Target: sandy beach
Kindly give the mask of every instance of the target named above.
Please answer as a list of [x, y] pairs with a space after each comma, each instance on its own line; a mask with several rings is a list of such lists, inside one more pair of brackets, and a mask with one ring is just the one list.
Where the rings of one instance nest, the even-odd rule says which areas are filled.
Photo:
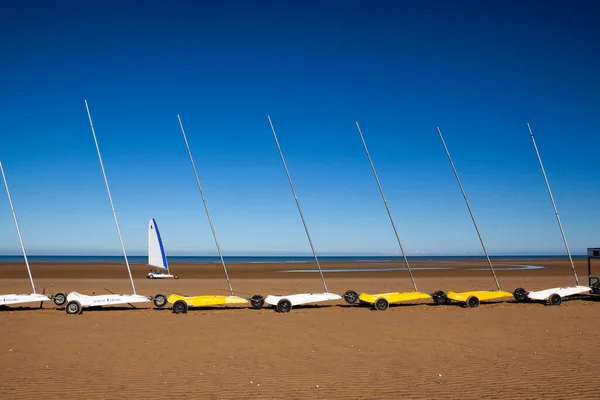
[[[440, 399], [505, 399], [509, 398], [582, 399], [597, 398], [600, 387], [597, 376], [600, 365], [595, 349], [600, 341], [598, 326], [600, 299], [589, 296], [565, 301], [558, 308], [539, 304], [517, 304], [511, 299], [483, 304], [477, 309], [467, 309], [458, 305], [436, 306], [426, 301], [392, 306], [384, 312], [348, 305], [342, 301], [296, 308], [284, 315], [267, 308], [258, 311], [245, 306], [193, 309], [186, 315], [175, 315], [167, 309], [157, 310], [150, 303], [129, 307], [108, 307], [71, 316], [49, 302], [28, 307], [10, 307], [0, 311], [2, 325], [0, 395], [2, 399], [46, 398], [125, 399], [181, 398], [198, 399]], [[85, 264], [32, 263], [32, 272], [39, 292], [132, 293], [124, 264], [89, 263]], [[318, 273], [281, 271], [316, 268], [313, 263], [275, 264], [229, 264], [229, 271], [236, 296], [323, 291]], [[172, 264], [172, 268], [182, 279], [165, 281], [144, 279], [149, 268], [135, 263], [132, 267], [138, 294], [179, 293], [190, 295], [228, 294], [220, 264]], [[484, 262], [412, 262], [416, 282], [420, 291], [495, 289], [492, 277]], [[513, 260], [494, 263], [502, 289], [511, 291], [518, 287], [538, 289], [575, 284], [567, 260]], [[325, 272], [330, 292], [341, 293], [349, 289], [371, 293], [413, 290], [406, 271]], [[12, 262], [0, 265], [0, 293], [31, 293], [23, 263]], [[323, 263], [324, 269], [362, 269], [403, 267], [398, 263]], [[587, 283], [587, 260], [576, 260], [581, 283]], [[522, 265], [545, 266], [541, 269], [510, 269]]]

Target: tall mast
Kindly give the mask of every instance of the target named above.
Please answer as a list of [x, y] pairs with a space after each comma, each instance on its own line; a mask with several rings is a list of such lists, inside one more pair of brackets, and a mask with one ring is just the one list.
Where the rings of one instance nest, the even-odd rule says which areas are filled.
[[550, 198], [553, 206], [555, 215], [568, 256], [572, 269], [575, 279], [577, 285], [579, 285], [579, 281], [574, 264], [568, 244], [557, 209], [547, 176], [533, 135], [532, 130], [529, 123], [527, 123], [528, 128], [532, 142], [536, 152], [537, 156], [543, 175]]
[[375, 167], [373, 163], [365, 141], [360, 127], [358, 121], [355, 121], [356, 126], [362, 142], [365, 151], [380, 192], [383, 201], [389, 218], [394, 231], [397, 242], [399, 246], [412, 282], [414, 290], [418, 291], [408, 260], [401, 242], [391, 213], [385, 196], [376, 171]]
[[288, 168], [275, 131], [273, 124], [271, 120], [270, 116], [268, 116], [268, 120], [277, 145], [282, 162], [294, 197], [309, 243], [314, 257], [316, 262], [323, 285], [325, 291], [327, 294], [328, 290], [326, 283], [319, 261], [306, 224], [296, 192], [293, 184], [291, 178]]
[[134, 295], [137, 294], [132, 276], [131, 270], [120, 229], [112, 198], [108, 182], [103, 163], [91, 116], [87, 101], [88, 100], [84, 100], [92, 133], [104, 179], [110, 203], [113, 215], [119, 238], [122, 250], [124, 256], [132, 287], [133, 293]]
[[234, 292], [231, 283], [226, 266], [220, 247], [212, 220], [204, 193], [200, 182], [195, 164], [192, 155], [187, 139], [182, 123], [179, 113], [177, 116], [181, 130], [185, 143], [195, 176], [198, 188], [200, 192], [208, 219], [220, 259], [221, 263], [223, 267], [231, 295], [234, 296]]
[[475, 228], [488, 263], [498, 290], [501, 290], [496, 274], [485, 246], [480, 233], [463, 187], [445, 142], [443, 136], [439, 127], [438, 126], [437, 130], [443, 145], [457, 181], [461, 191]]
[[33, 292], [33, 294], [36, 294], [36, 291], [31, 272], [30, 267], [24, 246], [16, 215], [13, 205], [9, 189], [3, 168], [0, 161], [0, 171], [1, 171], [8, 198], [12, 213], [19, 239], [22, 251], [25, 261], [29, 277]]

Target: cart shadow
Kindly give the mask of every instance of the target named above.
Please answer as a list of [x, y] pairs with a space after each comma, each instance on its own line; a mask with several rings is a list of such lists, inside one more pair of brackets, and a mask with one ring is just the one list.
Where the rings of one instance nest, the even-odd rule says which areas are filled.
[[104, 307], [85, 307], [82, 312], [102, 312], [118, 310], [116, 311], [138, 310], [147, 310], [151, 308], [149, 307], [141, 307], [121, 306], [108, 306]]
[[600, 295], [596, 295], [598, 294], [594, 295], [590, 295], [584, 298], [582, 298], [580, 299], [586, 301], [591, 302], [600, 302]]
[[10, 307], [10, 305], [6, 305], [8, 306], [0, 306], [0, 313], [2, 312], [17, 311], [24, 311], [22, 312], [29, 311], [33, 311], [47, 309], [45, 310], [50, 310], [53, 308], [48, 308], [32, 307], [16, 306], [18, 307]]
[[318, 309], [325, 308], [334, 307], [334, 305], [320, 304], [305, 304], [303, 305], [299, 305], [293, 306], [293, 309]]
[[[196, 312], [205, 311], [228, 311], [243, 310], [248, 308], [246, 307], [229, 307], [209, 306], [204, 306], [200, 307], [189, 307], [188, 312], [192, 313]], [[166, 310], [172, 312], [172, 308], [164, 308], [161, 310]]]
[[595, 295], [591, 294], [589, 295], [573, 296], [567, 297], [562, 300], [564, 302], [577, 301], [592, 302], [590, 303], [600, 302], [600, 295]]
[[[336, 304], [335, 307], [347, 309], [362, 309], [371, 311], [375, 310], [374, 305], [370, 304], [366, 305], [350, 304]], [[433, 306], [440, 307], [434, 304], [420, 303], [394, 303], [387, 306], [390, 308], [418, 307], [419, 306]]]

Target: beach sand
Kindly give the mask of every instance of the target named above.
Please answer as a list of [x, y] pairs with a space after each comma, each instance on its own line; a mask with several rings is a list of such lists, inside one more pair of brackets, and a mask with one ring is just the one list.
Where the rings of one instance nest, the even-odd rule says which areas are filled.
[[[342, 301], [295, 308], [288, 314], [280, 314], [269, 308], [255, 310], [244, 306], [195, 309], [184, 315], [175, 315], [168, 309], [159, 310], [144, 304], [84, 311], [83, 315], [69, 315], [49, 302], [20, 308], [14, 306], [0, 311], [1, 334], [0, 347], [0, 399], [143, 399], [166, 398], [205, 399], [506, 399], [514, 398], [577, 399], [598, 398], [600, 393], [598, 346], [600, 342], [600, 298], [586, 297], [565, 301], [558, 308], [539, 304], [518, 304], [512, 301], [484, 303], [477, 309], [467, 309], [457, 305], [435, 306], [428, 302], [394, 305], [384, 312], [348, 305]], [[132, 293], [124, 264], [89, 263], [85, 264], [32, 263], [32, 272], [39, 292], [77, 291], [81, 293]], [[285, 264], [229, 264], [229, 273], [237, 296], [323, 291], [318, 273], [282, 273], [290, 269], [315, 269], [314, 263]], [[171, 269], [182, 277], [178, 280], [145, 280], [148, 267], [134, 263], [133, 271], [138, 294], [179, 293], [190, 295], [228, 294], [221, 264], [173, 264]], [[484, 262], [412, 262], [416, 282], [420, 291], [494, 289], [494, 282]], [[520, 286], [534, 290], [575, 284], [568, 260], [512, 260], [494, 265], [545, 265], [545, 269], [496, 271], [503, 289], [511, 291]], [[376, 272], [325, 273], [330, 292], [342, 293], [349, 289], [371, 293], [413, 290], [406, 271]], [[0, 293], [31, 293], [23, 262], [0, 264]], [[402, 267], [402, 263], [323, 263], [324, 268], [379, 268]], [[582, 285], [587, 283], [587, 260], [576, 260]], [[431, 267], [452, 269], [418, 270]]]

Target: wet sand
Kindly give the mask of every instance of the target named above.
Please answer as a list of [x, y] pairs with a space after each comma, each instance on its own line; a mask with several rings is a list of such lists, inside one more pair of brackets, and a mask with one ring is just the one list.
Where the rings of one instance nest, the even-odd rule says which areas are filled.
[[[587, 399], [598, 398], [600, 361], [596, 349], [600, 340], [600, 299], [587, 296], [552, 307], [541, 304], [517, 304], [512, 300], [484, 303], [477, 309], [466, 309], [457, 305], [435, 306], [426, 301], [393, 306], [384, 312], [346, 305], [343, 301], [295, 308], [288, 314], [280, 314], [270, 309], [254, 310], [244, 306], [194, 309], [182, 316], [144, 304], [84, 311], [83, 315], [71, 316], [49, 302], [42, 307], [11, 307], [0, 311], [2, 334], [0, 342], [0, 399], [59, 398], [111, 399], [166, 398], [213, 399], [441, 399], [506, 399], [510, 398]], [[32, 263], [38, 292], [77, 291], [83, 293], [132, 293], [124, 264], [76, 264]], [[269, 294], [323, 291], [318, 273], [284, 273], [279, 271], [293, 269], [314, 269], [314, 263], [228, 265], [236, 295]], [[177, 293], [192, 295], [228, 293], [220, 264], [172, 264], [173, 271], [182, 277], [178, 280], [147, 280], [147, 266], [132, 265], [138, 294]], [[412, 262], [416, 282], [420, 291], [495, 289], [491, 275], [482, 262]], [[544, 265], [545, 269], [496, 271], [502, 288], [511, 291], [520, 286], [533, 290], [575, 284], [568, 261], [549, 260], [494, 262], [495, 265]], [[409, 291], [413, 289], [406, 271], [325, 273], [330, 292], [341, 293], [348, 289], [368, 292]], [[23, 263], [13, 262], [0, 265], [0, 293], [31, 293]], [[403, 267], [398, 263], [322, 263], [325, 269]], [[581, 283], [587, 283], [587, 260], [576, 260]], [[419, 270], [423, 267], [452, 268], [440, 270]]]

